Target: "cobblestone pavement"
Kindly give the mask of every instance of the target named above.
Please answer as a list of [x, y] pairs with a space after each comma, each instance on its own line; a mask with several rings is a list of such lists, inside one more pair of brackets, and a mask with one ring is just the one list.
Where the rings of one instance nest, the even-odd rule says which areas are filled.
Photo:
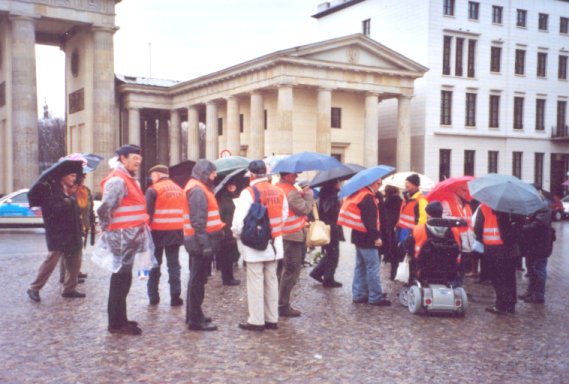
[[[465, 318], [415, 316], [399, 305], [386, 308], [351, 303], [351, 283], [354, 253], [351, 244], [343, 244], [337, 277], [345, 286], [339, 289], [325, 289], [308, 277], [309, 268], [304, 268], [291, 302], [303, 312], [301, 318], [281, 319], [278, 330], [258, 333], [239, 330], [237, 323], [246, 319], [245, 287], [222, 287], [218, 273], [214, 274], [206, 288], [205, 310], [219, 327], [219, 331], [206, 333], [188, 331], [184, 325], [185, 307], [170, 308], [165, 265], [161, 283], [162, 302], [156, 307], [147, 306], [145, 281], [134, 280], [128, 300], [129, 318], [139, 321], [143, 330], [143, 336], [110, 335], [107, 331], [106, 302], [110, 275], [91, 263], [87, 249], [83, 270], [90, 274], [80, 289], [88, 294], [86, 299], [63, 299], [56, 272], [41, 292], [42, 301], [38, 304], [29, 300], [25, 292], [45, 255], [45, 244], [42, 231], [0, 231], [0, 298], [2, 313], [0, 320], [0, 383], [7, 383], [396, 383], [569, 383], [569, 335], [567, 328], [569, 311], [565, 294], [569, 291], [569, 223], [556, 224], [558, 241], [550, 261], [546, 305], [518, 303], [516, 315], [499, 317], [486, 313], [483, 309], [494, 302], [493, 288], [467, 281], [466, 290], [472, 297], [468, 314]], [[383, 284], [393, 301], [400, 285], [386, 281], [387, 269], [382, 269]], [[183, 282], [187, 284], [187, 256], [185, 252], [181, 258], [184, 267]], [[520, 271], [518, 278], [519, 291], [528, 283]], [[235, 276], [245, 281], [244, 268], [238, 267]]]

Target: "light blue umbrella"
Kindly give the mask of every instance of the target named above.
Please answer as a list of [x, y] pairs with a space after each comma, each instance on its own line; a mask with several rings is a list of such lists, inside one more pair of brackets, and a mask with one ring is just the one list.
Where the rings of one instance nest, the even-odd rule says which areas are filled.
[[497, 212], [502, 212], [529, 216], [543, 208], [545, 203], [534, 186], [524, 182], [513, 176], [493, 174], [489, 174], [486, 176], [477, 178], [468, 182], [468, 187], [473, 198], [485, 204]]
[[220, 158], [213, 161], [216, 167], [217, 175], [224, 176], [233, 172], [239, 169], [248, 167], [251, 160], [247, 158], [239, 156], [228, 156], [230, 157]]
[[327, 155], [314, 152], [305, 151], [280, 160], [272, 170], [272, 173], [278, 173], [282, 172], [289, 173], [298, 173], [306, 171], [319, 170], [325, 170], [340, 167], [343, 165], [336, 159]]
[[390, 166], [382, 165], [371, 167], [363, 170], [359, 172], [346, 182], [339, 192], [338, 197], [343, 198], [349, 196], [363, 188], [371, 184], [381, 178], [383, 178], [395, 172], [395, 168]]

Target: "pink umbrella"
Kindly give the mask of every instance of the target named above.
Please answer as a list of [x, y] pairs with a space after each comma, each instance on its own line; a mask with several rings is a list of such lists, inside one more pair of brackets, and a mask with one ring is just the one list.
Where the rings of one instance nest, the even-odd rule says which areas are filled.
[[469, 201], [472, 199], [468, 187], [467, 182], [472, 180], [475, 178], [472, 176], [461, 176], [459, 177], [452, 177], [438, 183], [431, 191], [426, 197], [428, 201], [439, 201], [444, 200], [450, 196], [448, 195], [455, 194]]
[[562, 187], [563, 186], [569, 187], [569, 179], [567, 180], [566, 181], [562, 183]]

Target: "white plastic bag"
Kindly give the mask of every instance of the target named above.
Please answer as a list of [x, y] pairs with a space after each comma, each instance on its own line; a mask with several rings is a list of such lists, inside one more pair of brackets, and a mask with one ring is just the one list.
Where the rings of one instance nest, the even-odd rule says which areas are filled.
[[408, 283], [409, 279], [409, 267], [410, 269], [409, 261], [409, 257], [410, 256], [406, 255], [403, 261], [399, 263], [396, 274], [395, 279], [397, 281], [403, 282], [404, 283]]

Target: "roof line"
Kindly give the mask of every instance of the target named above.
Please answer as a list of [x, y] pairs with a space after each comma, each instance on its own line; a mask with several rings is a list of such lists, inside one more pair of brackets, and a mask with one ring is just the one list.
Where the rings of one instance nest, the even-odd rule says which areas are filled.
[[310, 17], [317, 18], [317, 19], [323, 17], [341, 10], [351, 6], [362, 2], [366, 0], [344, 0], [345, 2], [340, 4], [340, 5], [333, 6], [315, 14]]

